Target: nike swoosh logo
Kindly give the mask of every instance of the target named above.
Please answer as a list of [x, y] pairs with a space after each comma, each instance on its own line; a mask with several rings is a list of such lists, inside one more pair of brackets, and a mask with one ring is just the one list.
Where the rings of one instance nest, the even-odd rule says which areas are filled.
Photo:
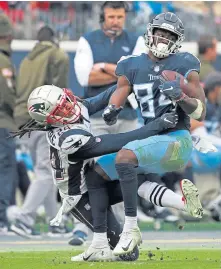
[[122, 247], [123, 250], [126, 251], [128, 250], [130, 245], [132, 241], [132, 239], [126, 247]]
[[166, 119], [163, 120], [166, 122], [172, 123], [174, 123]]
[[86, 261], [94, 254], [92, 252], [89, 256], [85, 257], [83, 255], [83, 260]]
[[168, 91], [173, 89], [172, 85], [170, 88], [162, 90], [164, 91]]

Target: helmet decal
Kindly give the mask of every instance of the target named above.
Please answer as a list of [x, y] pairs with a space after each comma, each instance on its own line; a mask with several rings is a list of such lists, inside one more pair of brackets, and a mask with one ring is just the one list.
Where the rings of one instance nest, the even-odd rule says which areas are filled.
[[28, 109], [30, 116], [38, 122], [45, 125], [49, 124], [52, 126], [61, 126], [65, 124], [70, 124], [76, 122], [80, 119], [81, 115], [81, 106], [77, 100], [76, 96], [72, 92], [71, 90], [66, 89], [62, 89], [53, 85], [44, 85], [33, 90], [29, 97], [28, 102]]
[[36, 103], [38, 104], [33, 104], [30, 108], [29, 106], [29, 111], [33, 112], [37, 112], [41, 113], [42, 110], [42, 112], [45, 111], [45, 103]]

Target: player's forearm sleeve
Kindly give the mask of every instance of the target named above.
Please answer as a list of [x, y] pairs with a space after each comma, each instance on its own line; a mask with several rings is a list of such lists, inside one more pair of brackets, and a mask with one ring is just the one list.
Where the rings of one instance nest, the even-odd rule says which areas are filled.
[[[125, 133], [113, 134], [106, 134], [91, 138], [89, 142], [84, 146], [77, 151], [74, 155], [74, 160], [72, 161], [77, 161], [94, 157], [101, 156], [107, 154], [116, 152], [120, 150], [123, 146], [132, 141], [144, 139], [157, 134], [163, 130], [162, 126], [162, 122], [159, 118], [154, 121], [149, 123], [149, 124], [142, 127], [133, 131]], [[101, 141], [102, 142], [97, 142], [97, 141], [100, 137]]]
[[104, 109], [108, 104], [111, 96], [116, 89], [117, 85], [113, 85], [113, 86], [109, 88], [105, 91], [96, 96], [89, 98], [85, 99], [83, 102], [83, 104], [87, 107], [89, 115], [90, 116], [99, 111]]

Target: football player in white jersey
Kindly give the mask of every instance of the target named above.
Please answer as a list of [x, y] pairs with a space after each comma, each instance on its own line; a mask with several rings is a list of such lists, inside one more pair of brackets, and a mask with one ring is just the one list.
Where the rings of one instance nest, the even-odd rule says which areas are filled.
[[[114, 175], [109, 175], [105, 168], [99, 162], [95, 169], [93, 157], [115, 152], [128, 142], [137, 139], [141, 139], [157, 133], [165, 129], [175, 126], [177, 122], [177, 116], [173, 113], [168, 113], [138, 130], [122, 134], [112, 135], [102, 135], [98, 137], [94, 137], [91, 133], [89, 120], [89, 116], [97, 111], [102, 109], [107, 105], [109, 98], [115, 89], [115, 86], [95, 97], [84, 100], [80, 100], [70, 91], [66, 89], [61, 89], [52, 85], [45, 85], [34, 90], [31, 94], [28, 101], [28, 106], [29, 112], [33, 120], [26, 125], [16, 134], [21, 136], [25, 133], [35, 130], [39, 130], [46, 131], [47, 140], [50, 145], [50, 152], [51, 164], [55, 183], [58, 188], [63, 201], [62, 206], [52, 224], [57, 226], [61, 222], [62, 214], [70, 211], [73, 215], [88, 226], [94, 233], [92, 244], [87, 251], [82, 254], [72, 258], [73, 261], [115, 260], [110, 247], [114, 248], [119, 239], [121, 228], [117, 222], [111, 210], [111, 204], [118, 203], [122, 196], [119, 189], [119, 184], [112, 181], [100, 189], [111, 189], [112, 198], [116, 195], [116, 199], [111, 199], [108, 200], [109, 204], [103, 203], [98, 192], [93, 192], [99, 185], [102, 180], [100, 176], [105, 177], [105, 171], [107, 178], [116, 179]], [[152, 195], [156, 204], [163, 206], [170, 206], [174, 203], [173, 207], [185, 210], [190, 213], [198, 207], [198, 203], [193, 205], [190, 203], [195, 195], [191, 192], [196, 191], [191, 182], [186, 182], [187, 189], [184, 195], [186, 202], [185, 204], [181, 196], [178, 196], [169, 190], [155, 183], [147, 185], [149, 192], [143, 193], [141, 187], [139, 192], [141, 196], [151, 201]], [[164, 188], [165, 195], [174, 197], [168, 201], [157, 196], [155, 192], [159, 188]], [[107, 229], [106, 224], [105, 213], [101, 219], [98, 216], [99, 210], [103, 210], [107, 210]], [[90, 188], [89, 197], [85, 179], [87, 179], [88, 174]], [[136, 249], [135, 254], [125, 258], [134, 259], [138, 257]], [[105, 208], [98, 208], [99, 204], [107, 206]], [[93, 177], [98, 177], [95, 181]], [[100, 221], [103, 225], [98, 225]], [[109, 247], [107, 238], [109, 238]], [[92, 220], [92, 215], [95, 216]]]

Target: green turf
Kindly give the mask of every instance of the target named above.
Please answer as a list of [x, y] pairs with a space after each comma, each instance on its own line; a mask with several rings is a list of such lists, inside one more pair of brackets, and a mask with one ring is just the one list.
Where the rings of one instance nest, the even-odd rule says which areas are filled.
[[[169, 223], [161, 223], [157, 222], [153, 223], [147, 223], [141, 222], [140, 221], [139, 226], [142, 231], [152, 231], [156, 230], [165, 231], [178, 231], [180, 227], [183, 227], [182, 231], [220, 231], [221, 229], [221, 222], [187, 222], [182, 225], [177, 225]], [[48, 225], [40, 223], [38, 223], [35, 227], [37, 231], [43, 232], [47, 232], [48, 230]], [[69, 228], [71, 229], [74, 227], [71, 225], [69, 225]]]
[[162, 269], [217, 269], [221, 269], [221, 250], [175, 250], [161, 251], [160, 249], [153, 251], [142, 251], [139, 260], [136, 262], [124, 262], [106, 263], [102, 262], [96, 263], [89, 262], [77, 263], [70, 262], [70, 257], [79, 253], [80, 252], [62, 251], [28, 252], [10, 252], [0, 253], [0, 269], [5, 269], [74, 269], [78, 268], [82, 269], [91, 268], [109, 269], [128, 268], [153, 269], [157, 268]]
[[140, 224], [139, 222], [139, 226], [142, 231], [147, 231], [158, 230], [158, 229], [161, 231], [171, 231], [180, 230], [180, 227], [183, 227], [182, 231], [220, 231], [221, 229], [221, 223], [219, 222], [187, 222], [183, 224], [179, 225], [180, 224], [177, 225], [169, 223], [163, 223], [163, 221], [160, 225], [156, 223], [149, 223], [151, 224], [141, 222]]

